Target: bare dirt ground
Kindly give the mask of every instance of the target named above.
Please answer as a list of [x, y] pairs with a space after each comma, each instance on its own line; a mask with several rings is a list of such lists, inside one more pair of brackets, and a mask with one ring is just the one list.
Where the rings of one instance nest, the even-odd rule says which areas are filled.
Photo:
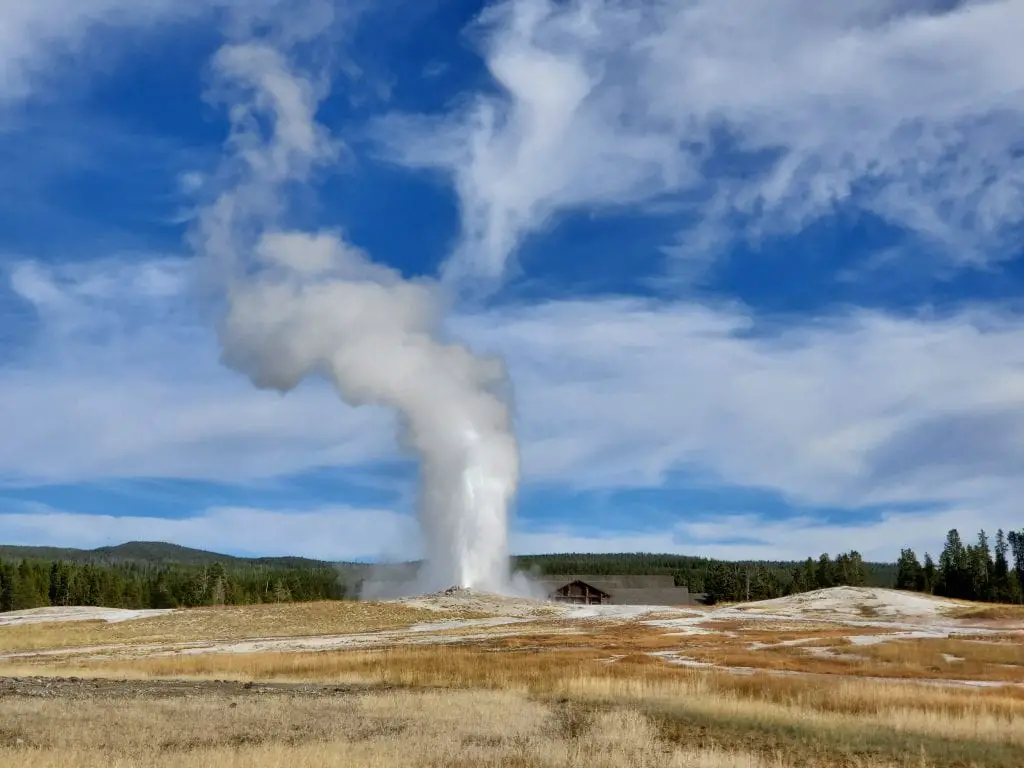
[[[261, 683], [221, 680], [210, 680], [120, 679], [41, 676], [43, 677], [0, 677], [0, 701], [11, 697], [73, 699], [170, 699], [209, 695], [238, 697], [283, 696], [340, 696], [364, 693], [371, 689], [364, 685], [326, 685], [295, 683]], [[378, 692], [386, 690], [378, 687], [371, 690]]]

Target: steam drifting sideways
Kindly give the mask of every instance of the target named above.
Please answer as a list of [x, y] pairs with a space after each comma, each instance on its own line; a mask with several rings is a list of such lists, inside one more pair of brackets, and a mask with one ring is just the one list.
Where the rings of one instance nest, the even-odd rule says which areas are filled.
[[328, 376], [342, 399], [353, 405], [377, 404], [394, 408], [400, 415], [403, 444], [419, 456], [421, 488], [419, 510], [425, 560], [415, 587], [424, 591], [459, 586], [502, 593], [509, 589], [508, 512], [518, 482], [519, 458], [507, 403], [501, 394], [506, 377], [500, 360], [477, 358], [467, 349], [440, 339], [441, 291], [438, 282], [404, 280], [396, 271], [374, 263], [338, 231], [299, 232], [286, 227], [286, 188], [309, 180], [312, 171], [337, 159], [340, 146], [315, 119], [322, 93], [283, 53], [261, 42], [225, 46], [214, 59], [215, 99], [228, 105], [231, 124], [217, 195], [199, 212], [193, 242], [213, 274], [225, 305], [218, 330], [224, 363], [248, 376], [257, 387], [287, 392], [311, 375]]

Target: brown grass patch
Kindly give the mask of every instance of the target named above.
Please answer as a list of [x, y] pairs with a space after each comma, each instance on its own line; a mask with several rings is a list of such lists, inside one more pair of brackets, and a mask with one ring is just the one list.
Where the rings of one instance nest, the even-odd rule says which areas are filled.
[[816, 638], [812, 641], [800, 646], [804, 648], [816, 647], [834, 649], [848, 648], [854, 645], [853, 641], [849, 638], [853, 635], [846, 633], [836, 633], [830, 635]]
[[[453, 618], [449, 613], [441, 617], [435, 612], [393, 603], [342, 601], [306, 602], [185, 609], [162, 615], [115, 623], [100, 621], [80, 621], [0, 626], [0, 650], [10, 652], [121, 644], [152, 644], [203, 641], [227, 641], [267, 637], [295, 637], [355, 633], [407, 627], [417, 622]], [[481, 614], [461, 614], [456, 618], [480, 618]]]
[[594, 765], [615, 768], [644, 765], [766, 768], [774, 763], [749, 755], [671, 745], [661, 738], [651, 721], [639, 712], [624, 710], [596, 711], [574, 703], [540, 702], [513, 693], [492, 692], [404, 692], [350, 697], [305, 699], [266, 697], [256, 701], [207, 696], [187, 701], [92, 702], [88, 708], [68, 708], [59, 701], [5, 701], [0, 707], [5, 723], [0, 739], [0, 763], [25, 768], [154, 766], [158, 768], [269, 766], [308, 768], [347, 765], [371, 768], [437, 766], [561, 767]]
[[[699, 661], [730, 668], [747, 668], [808, 674], [929, 680], [963, 680], [1002, 683], [1024, 682], [1024, 666], [1019, 666], [1020, 649], [1007, 644], [985, 646], [967, 641], [943, 641], [939, 640], [907, 641], [896, 640], [867, 646], [857, 646], [838, 639], [809, 645], [783, 646], [756, 649], [728, 647], [692, 647], [681, 650], [682, 654]], [[808, 648], [836, 649], [836, 655], [812, 655]], [[963, 658], [959, 662], [946, 657]]]
[[[96, 710], [61, 701], [37, 703], [0, 697], [0, 763], [38, 768], [61, 765], [250, 766], [390, 765], [577, 766], [673, 765], [695, 766], [900, 768], [986, 766], [1019, 768], [1024, 746], [1024, 688], [971, 690], [918, 685], [915, 681], [954, 679], [1024, 681], [1024, 644], [1018, 635], [940, 640], [895, 640], [856, 647], [846, 637], [886, 631], [820, 622], [703, 622], [718, 634], [687, 635], [635, 621], [539, 621], [514, 627], [464, 628], [434, 633], [448, 640], [470, 635], [466, 644], [404, 645], [357, 651], [180, 654], [139, 658], [74, 656], [17, 659], [22, 669], [87, 677], [313, 682], [399, 688], [399, 692], [317, 697], [324, 716], [270, 697], [248, 702], [200, 693], [176, 704], [184, 714], [170, 716], [147, 700], [98, 701]], [[452, 617], [390, 603], [326, 603], [195, 610], [115, 625], [38, 625], [0, 630], [0, 642], [33, 642], [39, 648], [336, 634], [391, 629]], [[649, 654], [665, 650], [717, 665], [762, 670], [747, 676], [675, 667]], [[491, 708], [514, 707], [507, 721], [484, 727]], [[385, 708], [388, 717], [377, 718], [354, 699]], [[801, 644], [752, 649], [751, 643], [796, 642]], [[783, 672], [832, 676], [825, 685], [820, 677], [783, 676]], [[839, 652], [839, 657], [810, 655], [814, 648]], [[0, 662], [0, 674], [16, 672], [15, 664]], [[519, 727], [519, 712], [534, 719]], [[82, 634], [105, 632], [102, 642]], [[452, 723], [453, 711], [470, 721]]]
[[827, 644], [833, 640], [842, 641], [849, 637], [887, 634], [887, 630], [876, 628], [846, 627], [838, 627], [834, 625], [826, 625], [816, 629], [802, 629], [795, 631], [767, 631], [761, 628], [742, 634], [745, 644], [756, 642], [767, 644], [789, 643], [799, 641], [805, 641], [809, 644]]
[[[959, 690], [838, 678], [826, 686], [816, 680], [758, 675], [743, 677], [673, 668], [641, 652], [609, 665], [598, 660], [606, 654], [590, 649], [498, 653], [478, 646], [433, 646], [357, 652], [214, 654], [89, 663], [89, 671], [119, 676], [231, 678], [245, 680], [297, 680], [439, 689], [428, 699], [406, 698], [392, 708], [399, 720], [387, 727], [404, 729], [376, 739], [373, 753], [353, 753], [334, 734], [321, 731], [315, 743], [224, 746], [203, 735], [188, 756], [196, 762], [164, 763], [168, 755], [126, 764], [167, 765], [210, 765], [239, 748], [252, 765], [263, 765], [264, 749], [277, 749], [289, 765], [307, 765], [304, 751], [329, 744], [337, 764], [375, 765], [373, 754], [385, 755], [400, 765], [641, 765], [667, 765], [824, 766], [946, 766], [987, 765], [1017, 768], [1024, 745], [1024, 690]], [[499, 693], [508, 712], [510, 731], [461, 733], [456, 739], [446, 718], [466, 700], [485, 708], [484, 699], [460, 699], [450, 707], [441, 689], [488, 689]], [[607, 726], [599, 719], [610, 713], [625, 718], [661, 751], [654, 753], [591, 751], [559, 763], [565, 744], [595, 749], [594, 738]], [[542, 738], [532, 731], [538, 751], [510, 754], [519, 709], [539, 706], [546, 712]], [[475, 763], [441, 762], [453, 756], [411, 734], [430, 732], [443, 741], [481, 747]], [[211, 710], [182, 716], [207, 718], [217, 734], [280, 732], [277, 726], [259, 725], [262, 714], [249, 710], [258, 723], [247, 731], [229, 717], [216, 730], [217, 714]], [[145, 729], [109, 714], [91, 727], [113, 729]], [[406, 736], [420, 753], [406, 758], [394, 751]], [[268, 701], [265, 711], [289, 724], [293, 713], [279, 713]], [[61, 728], [76, 728], [51, 721], [45, 730], [52, 740]], [[10, 710], [0, 701], [0, 718], [7, 725]], [[324, 705], [340, 723], [349, 715]], [[681, 748], [691, 750], [684, 762], [676, 762]], [[491, 717], [473, 710], [467, 720]], [[63, 764], [100, 765], [84, 759]], [[702, 762], [712, 756], [733, 762]], [[507, 762], [525, 753], [527, 762]], [[432, 725], [418, 718], [438, 717]]]
[[870, 676], [869, 662], [810, 655], [803, 646], [780, 646], [766, 648], [752, 649], [739, 647], [733, 648], [690, 648], [682, 650], [680, 654], [698, 661], [725, 668], [733, 668], [820, 675], [847, 675]]
[[900, 640], [852, 649], [854, 653], [879, 661], [916, 671], [927, 670], [947, 675], [965, 676], [971, 680], [1024, 681], [1024, 644], [1018, 642], [991, 642], [955, 639], [937, 640]]
[[1024, 620], [1024, 605], [1004, 604], [965, 604], [946, 613], [951, 617], [961, 619], [988, 620]]

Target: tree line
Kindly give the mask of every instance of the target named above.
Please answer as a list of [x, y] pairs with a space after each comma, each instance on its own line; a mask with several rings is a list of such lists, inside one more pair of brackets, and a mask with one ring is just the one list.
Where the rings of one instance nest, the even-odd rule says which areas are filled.
[[869, 583], [870, 569], [856, 550], [833, 557], [824, 552], [817, 560], [809, 558], [801, 564], [782, 568], [771, 568], [759, 563], [735, 563], [717, 562], [709, 568], [705, 583], [706, 600], [710, 605], [719, 602], [733, 602], [770, 599], [814, 590], [840, 586], [883, 586], [876, 583]]
[[853, 551], [832, 556], [826, 553], [802, 562], [761, 561], [731, 562], [688, 556], [633, 554], [602, 555], [577, 553], [517, 558], [520, 569], [545, 575], [672, 574], [678, 586], [687, 586], [691, 592], [704, 594], [708, 603], [769, 599], [833, 586], [866, 586], [896, 588], [968, 600], [1011, 603], [1024, 603], [1024, 530], [1006, 533], [999, 531], [992, 546], [985, 531], [979, 532], [977, 543], [964, 545], [956, 529], [947, 534], [945, 545], [937, 563], [927, 553], [922, 564], [912, 550], [905, 548], [896, 564], [865, 562], [859, 552]]
[[809, 558], [805, 561], [755, 561], [733, 562], [699, 557], [634, 553], [609, 555], [576, 553], [522, 557], [515, 559], [518, 569], [548, 576], [589, 574], [672, 575], [677, 586], [687, 586], [692, 593], [703, 593], [709, 603], [769, 599], [816, 589], [842, 585], [892, 587], [895, 579], [895, 566], [890, 563], [868, 563], [856, 550], [833, 557], [824, 553], [817, 559]]
[[336, 569], [328, 567], [300, 567], [228, 566], [218, 563], [201, 566], [185, 565], [105, 564], [23, 559], [18, 562], [0, 561], [0, 612], [51, 606], [99, 606], [135, 609], [188, 607], [338, 599], [346, 597], [346, 589]]
[[896, 588], [973, 601], [1008, 603], [1021, 603], [1024, 598], [1024, 530], [1006, 533], [1002, 530], [997, 531], [993, 547], [985, 530], [980, 531], [974, 544], [964, 544], [958, 529], [950, 529], [937, 564], [927, 552], [922, 563], [912, 549], [903, 549], [897, 563]]
[[[1024, 597], [1024, 531], [997, 532], [993, 546], [983, 530], [974, 544], [964, 544], [957, 529], [950, 531], [937, 562], [927, 553], [922, 563], [911, 549], [903, 549], [897, 563], [868, 563], [855, 551], [803, 561], [761, 561], [729, 562], [700, 557], [636, 553], [596, 554], [576, 553], [515, 557], [514, 569], [538, 575], [672, 575], [676, 584], [705, 595], [709, 603], [769, 599], [805, 591], [843, 585], [889, 587], [970, 600], [1020, 603]], [[274, 565], [225, 561], [205, 564], [125, 562], [82, 562], [28, 558], [0, 560], [0, 611], [52, 606], [88, 605], [137, 609], [341, 599], [352, 595], [346, 584], [358, 575], [355, 571], [343, 578], [341, 567], [315, 564]]]

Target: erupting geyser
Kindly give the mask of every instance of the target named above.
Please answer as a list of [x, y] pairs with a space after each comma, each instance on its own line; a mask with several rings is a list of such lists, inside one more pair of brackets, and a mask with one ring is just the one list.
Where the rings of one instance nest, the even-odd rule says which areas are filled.
[[462, 446], [456, 455], [456, 462], [449, 466], [437, 463], [434, 450], [419, 448], [423, 461], [423, 493], [420, 516], [427, 549], [427, 563], [420, 580], [430, 589], [454, 585], [500, 592], [508, 588], [509, 568], [507, 537], [508, 524], [507, 511], [516, 486], [517, 460], [516, 446], [507, 425], [507, 414], [503, 414], [503, 429], [481, 433], [474, 428], [467, 428], [455, 433]]
[[286, 186], [304, 181], [315, 166], [335, 158], [337, 146], [315, 119], [318, 101], [311, 82], [295, 73], [282, 55], [268, 45], [251, 44], [224, 47], [213, 62], [222, 99], [229, 99], [232, 125], [220, 194], [203, 208], [195, 233], [196, 246], [209, 259], [226, 303], [219, 331], [225, 363], [249, 376], [256, 386], [288, 391], [309, 375], [326, 375], [347, 403], [389, 405], [401, 415], [403, 441], [421, 460], [420, 516], [426, 561], [417, 586], [425, 591], [456, 585], [501, 593], [509, 588], [508, 511], [518, 481], [518, 452], [510, 424], [509, 407], [502, 394], [505, 377], [502, 364], [440, 339], [441, 292], [436, 282], [404, 280], [396, 271], [373, 263], [337, 231], [303, 232], [282, 227]]

